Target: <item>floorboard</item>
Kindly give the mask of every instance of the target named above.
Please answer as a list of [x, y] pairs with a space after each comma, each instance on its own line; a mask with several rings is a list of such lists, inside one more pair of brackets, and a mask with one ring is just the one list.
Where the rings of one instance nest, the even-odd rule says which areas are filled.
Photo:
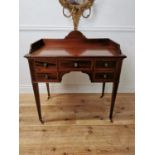
[[109, 115], [111, 94], [105, 94], [104, 98], [99, 98], [100, 94], [60, 94], [52, 95], [51, 99], [47, 100], [47, 96], [43, 94], [41, 97], [41, 103], [43, 116], [45, 123], [43, 126], [38, 120], [37, 113], [35, 105], [34, 98], [32, 94], [20, 94], [20, 114], [20, 155], [134, 155], [134, 111], [134, 100], [134, 94], [117, 94], [116, 104], [114, 112], [114, 122], [112, 123], [110, 122], [108, 117]]

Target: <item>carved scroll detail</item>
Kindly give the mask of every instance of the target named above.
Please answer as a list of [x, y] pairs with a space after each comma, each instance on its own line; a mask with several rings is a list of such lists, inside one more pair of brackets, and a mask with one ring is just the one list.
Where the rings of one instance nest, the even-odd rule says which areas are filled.
[[[64, 16], [69, 18], [70, 17], [72, 16], [74, 26], [74, 30], [77, 30], [78, 28], [79, 21], [81, 16], [85, 17], [83, 18], [88, 18], [90, 16], [91, 12], [91, 7], [93, 4], [94, 0], [87, 0], [86, 2], [79, 4], [69, 2], [69, 0], [59, 0], [59, 1], [63, 7], [63, 12]], [[68, 9], [70, 13], [68, 16], [65, 12], [65, 9]], [[84, 15], [84, 11], [86, 10], [89, 10], [89, 13], [86, 15]]]

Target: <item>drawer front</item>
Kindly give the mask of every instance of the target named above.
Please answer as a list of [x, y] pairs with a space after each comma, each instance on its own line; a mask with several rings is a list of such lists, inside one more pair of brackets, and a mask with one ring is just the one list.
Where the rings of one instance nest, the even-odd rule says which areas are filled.
[[110, 60], [106, 59], [108, 60], [104, 59], [96, 59], [95, 62], [95, 68], [98, 69], [114, 69], [116, 66], [116, 61], [114, 60]]
[[39, 82], [51, 82], [58, 81], [58, 76], [57, 72], [52, 72], [54, 73], [37, 73], [36, 76], [36, 81]]
[[109, 80], [109, 82], [114, 80], [114, 73], [112, 72], [95, 72], [93, 77], [95, 82], [99, 82], [106, 81], [108, 82]]
[[52, 59], [54, 60], [48, 60], [44, 59], [42, 60], [36, 60], [34, 64], [35, 65], [34, 69], [35, 67], [35, 72], [38, 73], [44, 73], [51, 72], [55, 70], [57, 70], [57, 60]]
[[92, 63], [91, 59], [65, 59], [61, 61], [60, 60], [59, 69], [59, 70], [68, 69], [78, 70], [79, 69], [90, 69], [92, 67]]

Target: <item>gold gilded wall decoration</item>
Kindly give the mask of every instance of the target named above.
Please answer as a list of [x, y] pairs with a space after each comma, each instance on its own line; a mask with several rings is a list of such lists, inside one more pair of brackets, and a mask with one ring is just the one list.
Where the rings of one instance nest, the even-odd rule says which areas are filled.
[[[94, 0], [59, 0], [59, 1], [63, 7], [63, 12], [64, 16], [68, 18], [72, 16], [74, 26], [74, 30], [77, 30], [78, 28], [79, 21], [81, 16], [85, 17], [83, 18], [88, 18], [91, 14], [91, 8], [93, 4]], [[70, 14], [66, 14], [65, 10], [68, 9]], [[88, 10], [88, 14], [86, 15], [83, 13], [87, 10]]]

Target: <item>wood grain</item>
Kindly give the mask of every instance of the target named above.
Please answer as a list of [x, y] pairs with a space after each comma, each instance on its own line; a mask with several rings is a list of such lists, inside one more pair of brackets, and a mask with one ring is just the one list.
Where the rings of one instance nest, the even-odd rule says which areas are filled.
[[134, 155], [134, 94], [118, 94], [116, 101], [116, 107], [114, 115], [115, 115], [113, 124], [108, 120], [108, 114], [110, 106], [110, 102], [111, 94], [107, 94], [101, 99], [99, 94], [61, 94], [52, 95], [51, 99], [47, 100], [47, 95], [41, 95], [43, 117], [46, 123], [43, 125], [38, 121], [34, 98], [32, 94], [24, 94], [20, 96], [20, 155]]

